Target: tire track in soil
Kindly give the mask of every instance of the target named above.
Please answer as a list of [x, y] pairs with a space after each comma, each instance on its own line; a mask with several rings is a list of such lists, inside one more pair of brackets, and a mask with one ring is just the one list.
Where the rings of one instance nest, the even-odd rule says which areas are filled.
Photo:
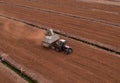
[[105, 20], [92, 18], [78, 15], [76, 15], [68, 13], [61, 12], [52, 10], [44, 9], [37, 8], [29, 6], [17, 4], [14, 4], [6, 2], [0, 2], [1, 3], [7, 5], [16, 6], [29, 9], [40, 11], [50, 13], [61, 15], [67, 16], [70, 17], [76, 18], [88, 21], [93, 21], [91, 22], [99, 23], [104, 25], [108, 25], [118, 28], [120, 28], [120, 24], [119, 23], [115, 23], [108, 21]]

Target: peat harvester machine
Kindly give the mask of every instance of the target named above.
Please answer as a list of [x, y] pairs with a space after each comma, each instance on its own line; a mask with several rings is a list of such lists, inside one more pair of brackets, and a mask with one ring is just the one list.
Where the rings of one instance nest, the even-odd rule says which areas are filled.
[[69, 46], [67, 45], [67, 41], [63, 39], [60, 39], [60, 37], [57, 33], [56, 35], [52, 29], [48, 29], [44, 39], [42, 42], [42, 46], [47, 48], [51, 48], [59, 52], [63, 51], [66, 55], [68, 55], [72, 53], [73, 51], [73, 49]]

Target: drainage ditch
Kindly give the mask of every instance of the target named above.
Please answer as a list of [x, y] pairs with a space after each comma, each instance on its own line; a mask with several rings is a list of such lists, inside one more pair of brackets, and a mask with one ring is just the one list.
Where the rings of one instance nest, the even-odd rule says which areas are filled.
[[18, 75], [29, 83], [39, 83], [37, 81], [33, 79], [29, 76], [23, 72], [20, 72], [22, 71], [18, 69], [11, 64], [6, 60], [4, 60], [1, 56], [0, 59], [1, 63], [13, 71]]

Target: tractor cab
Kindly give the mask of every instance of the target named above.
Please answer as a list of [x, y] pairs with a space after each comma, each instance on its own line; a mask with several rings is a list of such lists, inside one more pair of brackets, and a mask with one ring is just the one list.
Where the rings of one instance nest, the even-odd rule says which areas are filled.
[[63, 39], [60, 39], [57, 43], [58, 46], [62, 47], [66, 45], [67, 41]]

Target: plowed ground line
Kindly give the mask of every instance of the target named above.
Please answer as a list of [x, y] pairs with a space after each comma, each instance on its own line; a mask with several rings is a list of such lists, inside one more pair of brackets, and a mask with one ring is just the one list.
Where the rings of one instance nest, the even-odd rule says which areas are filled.
[[[117, 54], [118, 57], [120, 57], [119, 54], [120, 56], [120, 51], [117, 51], [111, 48], [110, 48], [97, 44], [94, 43], [83, 39], [81, 38], [79, 38], [70, 34], [67, 34], [63, 32], [61, 32], [58, 30], [54, 30], [54, 32], [60, 35], [73, 39], [77, 41], [79, 41], [83, 43], [91, 46], [96, 47], [98, 48], [106, 51], [109, 52], [116, 54]], [[32, 23], [28, 21], [23, 20], [16, 18], [3, 15], [0, 14], [1, 17], [5, 17], [5, 18], [13, 20], [24, 23], [28, 25], [33, 26], [35, 28], [44, 29], [42, 30], [47, 30], [49, 27], [40, 26], [36, 24]]]
[[93, 21], [91, 22], [99, 23], [105, 25], [107, 25], [115, 27], [120, 28], [120, 24], [116, 23], [109, 22], [109, 21], [102, 20], [98, 19], [100, 20], [94, 18], [86, 17], [78, 15], [75, 15], [67, 13], [57, 11], [45, 9], [42, 9], [34, 7], [22, 5], [9, 3], [9, 2], [0, 1], [0, 4], [8, 5], [13, 6], [21, 7], [22, 8], [26, 8], [31, 10], [35, 10], [44, 12], [57, 14], [60, 15], [68, 16], [69, 17], [76, 18], [88, 21]]
[[[45, 2], [47, 1], [42, 1], [42, 0], [39, 2], [39, 0], [26, 0], [26, 1], [40, 3], [41, 2], [48, 3], [49, 4], [58, 5], [63, 7], [64, 5], [64, 7], [67, 6], [76, 8], [89, 9], [91, 10], [94, 9], [94, 8], [90, 8], [84, 5], [85, 6], [76, 6], [73, 4], [64, 3], [52, 2], [47, 2], [49, 1]], [[100, 9], [99, 8], [95, 8], [95, 9], [96, 10], [101, 10], [101, 11], [106, 13], [110, 13], [110, 12], [116, 15], [116, 14], [119, 15], [120, 13], [118, 12], [112, 11], [108, 10], [110, 11], [106, 10]], [[82, 2], [83, 2], [83, 1], [82, 0]]]

